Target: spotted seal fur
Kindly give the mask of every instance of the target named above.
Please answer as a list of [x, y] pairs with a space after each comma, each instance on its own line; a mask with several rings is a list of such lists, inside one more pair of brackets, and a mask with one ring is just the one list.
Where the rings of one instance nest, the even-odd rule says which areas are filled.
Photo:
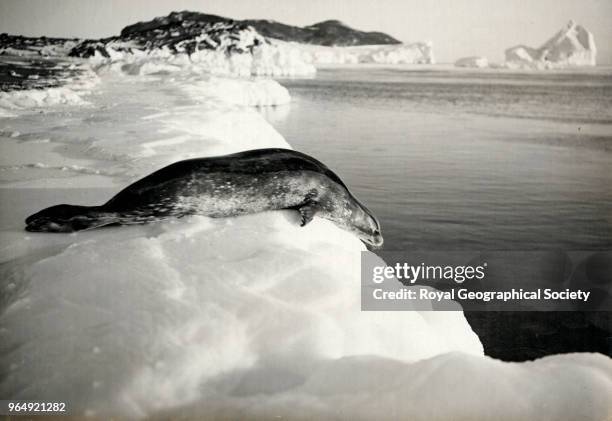
[[274, 148], [253, 150], [222, 156], [191, 159], [173, 163], [131, 184], [101, 206], [81, 206], [62, 204], [44, 209], [26, 219], [26, 230], [34, 232], [71, 232], [111, 225], [139, 224], [176, 217], [196, 214], [215, 218], [235, 216], [275, 210], [292, 209], [300, 213], [302, 226], [306, 225], [316, 216], [330, 220], [340, 227], [355, 234], [366, 243], [379, 248], [383, 242], [379, 223], [373, 214], [353, 196], [339, 177], [322, 163], [306, 154], [291, 150]]

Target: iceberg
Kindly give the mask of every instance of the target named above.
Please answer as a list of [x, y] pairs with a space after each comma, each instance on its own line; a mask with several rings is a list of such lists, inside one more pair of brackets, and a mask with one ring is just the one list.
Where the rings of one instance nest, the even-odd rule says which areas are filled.
[[475, 56], [469, 56], [471, 57], [466, 57], [458, 59], [454, 64], [456, 67], [479, 68], [485, 68], [489, 67], [489, 63], [487, 57]]
[[567, 25], [539, 48], [534, 48], [522, 45], [517, 46], [510, 48], [505, 51], [505, 66], [511, 68], [520, 68], [543, 69], [589, 66], [595, 66], [597, 51], [593, 34], [580, 25], [570, 20]]

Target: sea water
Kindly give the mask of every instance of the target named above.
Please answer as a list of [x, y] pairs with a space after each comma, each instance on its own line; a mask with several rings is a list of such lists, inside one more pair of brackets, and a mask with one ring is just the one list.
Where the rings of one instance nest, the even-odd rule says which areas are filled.
[[291, 106], [282, 113], [269, 113], [269, 119], [293, 147], [318, 158], [339, 174], [356, 196], [380, 218], [386, 249], [399, 250], [574, 249], [609, 248], [612, 244], [612, 69], [597, 68], [586, 71], [526, 72], [508, 72], [497, 70], [460, 70], [449, 68], [363, 68], [321, 69], [315, 78], [282, 80], [292, 96]]

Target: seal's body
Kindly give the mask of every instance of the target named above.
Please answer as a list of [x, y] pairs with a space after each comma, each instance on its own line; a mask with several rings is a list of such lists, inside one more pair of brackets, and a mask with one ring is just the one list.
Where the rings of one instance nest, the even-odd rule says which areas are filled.
[[300, 213], [303, 227], [316, 215], [332, 221], [341, 227], [356, 234], [365, 242], [374, 246], [381, 246], [383, 241], [377, 219], [350, 192], [338, 176], [317, 160], [302, 153], [286, 149], [258, 149], [224, 156], [186, 160], [172, 164], [149, 175], [127, 187], [102, 206], [85, 206], [59, 205], [47, 208], [27, 218], [27, 231], [58, 232], [70, 232], [116, 224], [137, 224], [194, 214], [212, 217], [227, 217], [273, 210], [292, 209]]

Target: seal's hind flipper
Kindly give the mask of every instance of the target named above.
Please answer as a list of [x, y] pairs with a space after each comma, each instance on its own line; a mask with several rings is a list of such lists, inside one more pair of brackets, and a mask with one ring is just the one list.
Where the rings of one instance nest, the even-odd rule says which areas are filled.
[[308, 203], [298, 208], [298, 212], [300, 213], [301, 217], [301, 221], [300, 226], [304, 226], [311, 222], [313, 218], [317, 211], [316, 207], [316, 202], [308, 202]]

